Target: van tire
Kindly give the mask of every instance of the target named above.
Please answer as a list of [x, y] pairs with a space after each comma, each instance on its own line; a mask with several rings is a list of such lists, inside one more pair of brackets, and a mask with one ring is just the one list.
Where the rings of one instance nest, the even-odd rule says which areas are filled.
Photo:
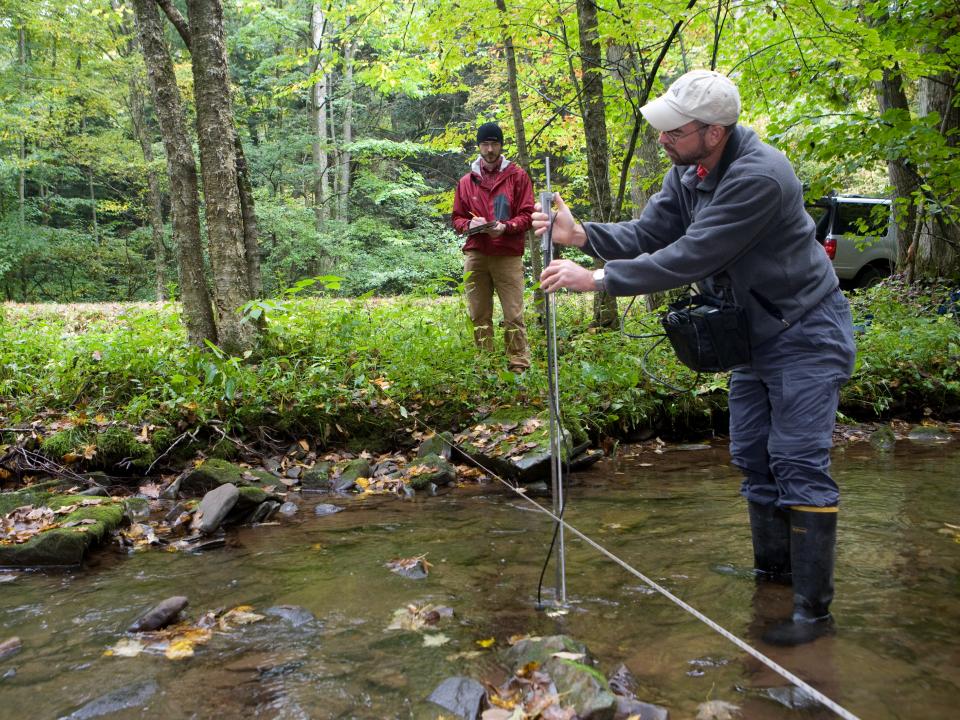
[[891, 274], [889, 269], [874, 265], [868, 265], [861, 269], [855, 278], [853, 283], [853, 287], [858, 288], [866, 288], [875, 285]]

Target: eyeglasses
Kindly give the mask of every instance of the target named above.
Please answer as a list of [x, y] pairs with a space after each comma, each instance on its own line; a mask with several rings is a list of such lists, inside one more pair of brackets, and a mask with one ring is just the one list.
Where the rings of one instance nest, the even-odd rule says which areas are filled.
[[675, 144], [682, 139], [697, 132], [700, 132], [710, 127], [709, 125], [701, 123], [698, 127], [686, 132], [680, 132], [679, 130], [665, 131], [661, 133], [671, 145]]

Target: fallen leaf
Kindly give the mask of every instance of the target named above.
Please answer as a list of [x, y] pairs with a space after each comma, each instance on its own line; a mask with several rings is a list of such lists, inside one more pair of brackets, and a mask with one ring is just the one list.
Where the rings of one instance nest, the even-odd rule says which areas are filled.
[[107, 649], [104, 653], [105, 656], [130, 657], [136, 657], [144, 651], [145, 647], [139, 640], [124, 638], [119, 641], [113, 646]]
[[447, 636], [441, 633], [435, 634], [428, 634], [424, 636], [423, 643], [425, 647], [439, 647], [449, 642], [450, 640]]
[[557, 652], [552, 655], [552, 657], [562, 659], [570, 660], [575, 661], [579, 661], [585, 658], [585, 654], [583, 653], [561, 652]]
[[495, 643], [495, 638], [491, 637], [492, 638], [488, 638], [475, 641], [477, 645], [483, 648], [488, 648], [492, 647]]

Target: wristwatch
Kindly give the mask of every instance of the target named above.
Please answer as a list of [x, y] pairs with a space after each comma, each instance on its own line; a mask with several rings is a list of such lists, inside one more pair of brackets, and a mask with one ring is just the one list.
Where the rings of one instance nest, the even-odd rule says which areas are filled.
[[593, 276], [594, 288], [595, 292], [605, 292], [604, 279], [604, 270], [605, 269], [601, 268], [597, 269], [593, 272]]

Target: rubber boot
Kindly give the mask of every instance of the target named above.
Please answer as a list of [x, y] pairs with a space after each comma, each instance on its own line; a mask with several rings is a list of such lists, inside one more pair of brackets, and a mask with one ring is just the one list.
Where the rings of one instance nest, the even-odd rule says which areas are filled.
[[793, 614], [791, 620], [774, 628], [764, 636], [764, 641], [775, 645], [792, 646], [810, 642], [833, 631], [833, 619], [828, 610], [834, 595], [833, 576], [837, 521], [837, 508], [795, 507], [790, 508], [791, 538], [790, 550], [794, 597]]
[[790, 532], [790, 513], [772, 504], [762, 504], [750, 501], [748, 505], [754, 554], [754, 568], [758, 579], [787, 584], [791, 583]]

